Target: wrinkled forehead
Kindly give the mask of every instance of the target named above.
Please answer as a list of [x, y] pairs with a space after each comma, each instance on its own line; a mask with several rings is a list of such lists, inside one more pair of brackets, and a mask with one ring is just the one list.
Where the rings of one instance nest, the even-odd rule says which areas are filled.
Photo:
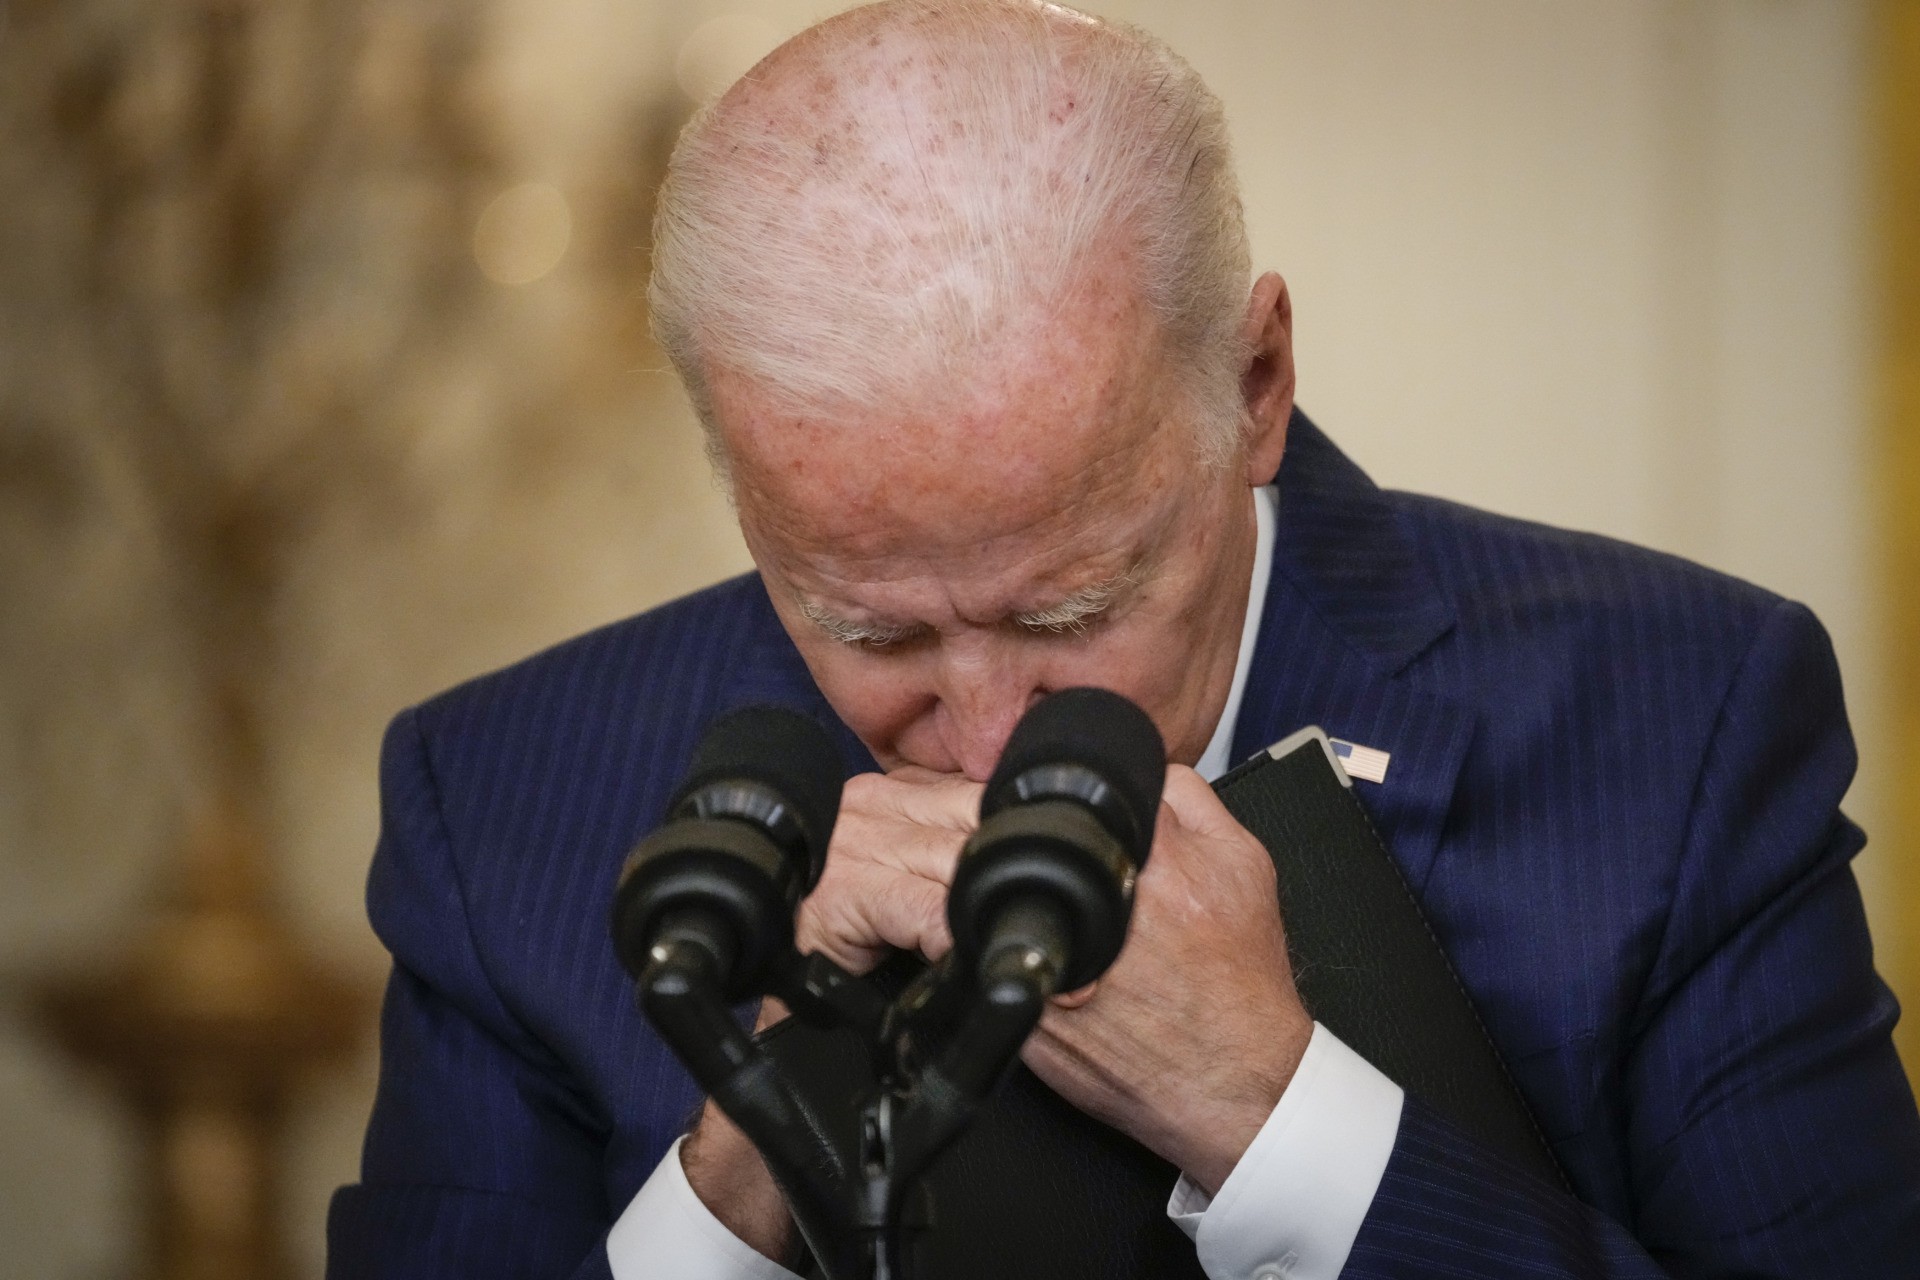
[[[779, 349], [814, 333], [816, 360], [804, 383], [849, 389], [843, 402], [729, 375], [714, 351], [705, 367], [713, 414], [749, 540], [849, 550], [964, 544], [1058, 523], [1089, 495], [1137, 483], [1170, 400], [1159, 327], [1140, 290], [1138, 251], [1129, 228], [1082, 216], [1082, 184], [1059, 166], [1111, 118], [1077, 87], [1080, 16], [1038, 5], [854, 11], [802, 35], [769, 57], [719, 103], [711, 136], [730, 173], [786, 198], [778, 202], [740, 200], [711, 211], [717, 219], [763, 218], [730, 242], [792, 247], [740, 269], [769, 274], [758, 314], [740, 318], [738, 337]], [[761, 332], [782, 317], [799, 331]], [[850, 334], [861, 334], [858, 351], [840, 348]]]
[[749, 541], [853, 557], [942, 552], [1018, 537], [1062, 535], [1087, 504], [1116, 502], [1163, 487], [1168, 469], [1193, 460], [1192, 431], [1160, 356], [1157, 330], [1137, 304], [1090, 287], [1080, 292], [1077, 316], [1037, 322], [974, 360], [951, 382], [940, 380], [900, 402], [793, 408], [737, 379], [713, 378], [715, 417], [730, 458], [736, 501]]

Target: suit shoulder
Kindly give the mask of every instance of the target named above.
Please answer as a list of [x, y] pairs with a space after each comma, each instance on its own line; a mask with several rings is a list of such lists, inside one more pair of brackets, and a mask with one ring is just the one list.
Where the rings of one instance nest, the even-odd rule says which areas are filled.
[[762, 640], [778, 625], [757, 574], [748, 573], [567, 639], [500, 669], [469, 679], [423, 702], [416, 710], [425, 731], [457, 733], [500, 721], [512, 721], [520, 733], [538, 729], [539, 723], [579, 725], [599, 721], [614, 707], [631, 708], [670, 698], [681, 707], [713, 694], [745, 648]]
[[1673, 555], [1614, 538], [1500, 515], [1428, 496], [1397, 493], [1392, 496], [1438, 585], [1454, 607], [1460, 627], [1470, 635], [1545, 640], [1557, 633], [1579, 632], [1617, 640], [1658, 641], [1661, 648], [1708, 648], [1730, 657], [1742, 651], [1787, 603], [1781, 596], [1740, 578]]

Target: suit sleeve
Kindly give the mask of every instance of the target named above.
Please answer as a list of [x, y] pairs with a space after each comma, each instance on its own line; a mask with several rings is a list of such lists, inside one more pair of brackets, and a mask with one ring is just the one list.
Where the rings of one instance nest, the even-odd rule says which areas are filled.
[[1864, 838], [1837, 810], [1855, 765], [1836, 666], [1823, 630], [1804, 607], [1782, 603], [1766, 618], [1728, 687], [1699, 769], [1673, 886], [1671, 913], [1611, 1085], [1625, 1092], [1633, 1201], [1631, 1221], [1616, 1223], [1485, 1153], [1430, 1109], [1409, 1098], [1391, 1159], [1342, 1275], [1352, 1278], [1461, 1276], [1882, 1278], [1911, 1277], [1920, 1258], [1920, 1117], [1890, 1039], [1898, 1007], [1874, 971], [1862, 903], [1848, 864]]
[[328, 1222], [328, 1276], [342, 1280], [596, 1277], [610, 1279], [604, 1240], [611, 1218], [602, 1179], [603, 1140], [586, 1108], [566, 1091], [550, 1055], [501, 1002], [471, 939], [463, 894], [417, 714], [408, 711], [389, 728], [381, 758], [382, 827], [369, 882], [369, 918], [394, 959], [382, 1015], [380, 1081], [365, 1143], [361, 1182], [336, 1192]]

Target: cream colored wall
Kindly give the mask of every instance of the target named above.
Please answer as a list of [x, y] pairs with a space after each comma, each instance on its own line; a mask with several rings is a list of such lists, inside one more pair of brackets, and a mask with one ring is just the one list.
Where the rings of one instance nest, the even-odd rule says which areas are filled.
[[[1865, 459], [1857, 149], [1862, 7], [1853, 0], [1612, 0], [1605, 4], [1405, 0], [1138, 0], [1105, 8], [1169, 36], [1218, 88], [1233, 119], [1258, 260], [1285, 273], [1294, 287], [1303, 405], [1382, 482], [1650, 543], [1709, 562], [1810, 602], [1833, 630], [1869, 749], [1854, 807], [1870, 820], [1877, 809], [1872, 626], [1859, 478]], [[364, 926], [359, 897], [375, 826], [373, 765], [381, 723], [399, 706], [463, 676], [732, 570], [744, 557], [701, 467], [684, 408], [660, 379], [636, 372], [631, 431], [564, 487], [525, 495], [509, 510], [454, 502], [404, 548], [346, 517], [321, 532], [290, 607], [309, 624], [280, 720], [284, 887], [313, 937], [375, 974], [381, 959]], [[492, 83], [512, 99], [527, 176], [576, 176], [605, 152], [594, 141], [639, 86], [668, 76], [688, 35], [704, 32], [679, 69], [692, 80], [838, 6], [764, 2], [639, 7], [598, 0], [504, 0]], [[7, 1021], [0, 1035], [0, 1271], [37, 1278], [107, 1274], [126, 1240], [125, 1150], [100, 1099], [75, 1087], [49, 1053]], [[16, 968], [95, 936], [136, 897], [148, 862], [28, 878], [3, 912], [6, 962]], [[325, 1194], [352, 1174], [372, 1081], [370, 1064], [329, 1088], [299, 1134], [294, 1208], [304, 1258], [317, 1275]], [[418, 466], [477, 466], [470, 443], [429, 441]]]
[[[1865, 6], [1846, 0], [1615, 0], [1607, 4], [1362, 2], [1221, 5], [1232, 17], [1174, 21], [1183, 6], [1139, 4], [1128, 12], [1174, 37], [1221, 91], [1234, 118], [1257, 257], [1287, 273], [1295, 291], [1302, 402], [1381, 482], [1653, 545], [1708, 563], [1810, 603], [1833, 633], [1864, 754], [1850, 809], [1872, 829], [1886, 787], [1868, 508], [1867, 333], [1861, 123]], [[1861, 861], [1870, 889], [1884, 880], [1870, 851]]]
[[1599, 6], [1492, 0], [1438, 6], [1407, 0], [1273, 4], [1128, 6], [1129, 16], [1170, 34], [1224, 95], [1235, 125], [1257, 258], [1287, 274], [1295, 293], [1302, 402], [1380, 482], [1646, 543], [1719, 567], [1811, 604], [1835, 636], [1863, 749], [1863, 769], [1849, 805], [1871, 828], [1887, 778], [1875, 753], [1881, 734], [1866, 478], [1869, 426], [1862, 146], [1864, 5], [1847, 0], [1615, 0]]

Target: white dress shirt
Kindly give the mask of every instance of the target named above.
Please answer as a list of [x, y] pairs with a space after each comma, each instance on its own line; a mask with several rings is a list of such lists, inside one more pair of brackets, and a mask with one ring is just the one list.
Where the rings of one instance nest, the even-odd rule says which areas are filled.
[[[1183, 1175], [1171, 1191], [1167, 1214], [1195, 1243], [1199, 1262], [1210, 1280], [1337, 1280], [1392, 1153], [1403, 1101], [1402, 1090], [1316, 1022], [1308, 1047], [1285, 1093], [1216, 1195], [1210, 1198]], [[704, 1206], [685, 1178], [677, 1141], [608, 1234], [607, 1249], [614, 1280], [782, 1280], [793, 1275], [731, 1234]], [[1211, 781], [1231, 767], [1231, 747], [1270, 577], [1277, 519], [1277, 491], [1271, 486], [1254, 491], [1258, 543], [1230, 697], [1196, 770]]]

